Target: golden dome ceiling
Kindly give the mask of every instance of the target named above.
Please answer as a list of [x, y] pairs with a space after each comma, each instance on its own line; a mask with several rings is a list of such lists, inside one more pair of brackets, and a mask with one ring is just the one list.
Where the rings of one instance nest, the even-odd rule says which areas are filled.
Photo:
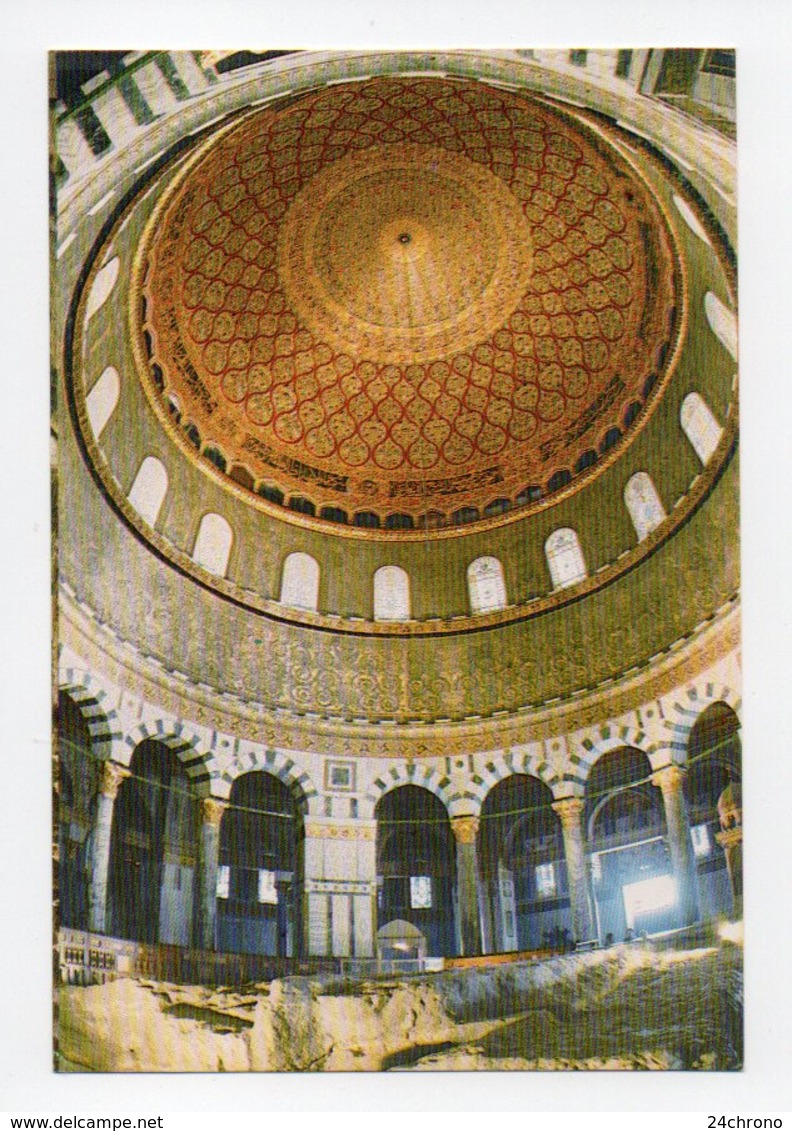
[[381, 78], [353, 87], [328, 87], [284, 108], [258, 111], [208, 144], [166, 195], [155, 214], [139, 265], [150, 396], [188, 430], [216, 448], [232, 479], [277, 501], [305, 497], [319, 514], [350, 522], [361, 512], [384, 523], [394, 513], [416, 525], [441, 525], [462, 509], [469, 518], [535, 501], [592, 467], [642, 412], [672, 356], [680, 306], [672, 240], [660, 210], [637, 169], [592, 130], [539, 101], [469, 81]]

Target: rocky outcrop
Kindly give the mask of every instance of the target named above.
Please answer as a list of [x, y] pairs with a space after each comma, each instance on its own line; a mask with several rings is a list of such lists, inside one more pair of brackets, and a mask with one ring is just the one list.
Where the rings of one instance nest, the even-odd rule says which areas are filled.
[[400, 979], [349, 980], [294, 977], [252, 987], [245, 992], [122, 980], [92, 987], [65, 986], [60, 992], [59, 1049], [62, 1071], [370, 1071], [394, 1069], [719, 1069], [739, 1067], [742, 1012], [733, 987], [740, 984], [741, 948], [729, 945], [658, 952], [648, 945], [634, 945], [531, 963], [523, 962]]

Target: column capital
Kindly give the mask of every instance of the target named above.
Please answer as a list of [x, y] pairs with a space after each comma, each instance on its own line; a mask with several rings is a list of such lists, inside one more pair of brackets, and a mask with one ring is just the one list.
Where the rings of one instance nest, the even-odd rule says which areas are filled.
[[480, 817], [472, 815], [462, 815], [451, 818], [451, 826], [457, 843], [462, 844], [471, 844], [475, 843], [476, 838], [480, 824]]
[[737, 826], [715, 833], [715, 841], [725, 849], [730, 848], [743, 842], [743, 831], [741, 826]]
[[123, 781], [130, 776], [130, 769], [108, 760], [101, 762], [99, 791], [111, 800], [115, 800]]
[[219, 828], [221, 823], [222, 817], [228, 806], [228, 802], [224, 800], [209, 796], [201, 799], [201, 806], [203, 823], [213, 828]]
[[560, 819], [563, 827], [574, 827], [579, 826], [585, 806], [585, 802], [583, 798], [577, 797], [568, 797], [556, 801], [552, 803], [552, 807]]
[[687, 772], [675, 762], [654, 771], [652, 775], [652, 783], [657, 787], [665, 794], [676, 794], [681, 792]]

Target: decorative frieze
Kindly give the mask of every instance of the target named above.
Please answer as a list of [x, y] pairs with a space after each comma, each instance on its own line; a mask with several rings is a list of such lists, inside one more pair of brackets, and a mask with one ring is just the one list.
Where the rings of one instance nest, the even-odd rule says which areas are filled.
[[376, 881], [357, 880], [311, 879], [306, 878], [304, 882], [304, 889], [306, 893], [321, 894], [335, 894], [372, 895], [376, 890]]
[[305, 836], [317, 839], [325, 839], [355, 841], [374, 841], [376, 837], [376, 827], [374, 823], [366, 824], [359, 823], [355, 824], [324, 824], [309, 820], [305, 824]]

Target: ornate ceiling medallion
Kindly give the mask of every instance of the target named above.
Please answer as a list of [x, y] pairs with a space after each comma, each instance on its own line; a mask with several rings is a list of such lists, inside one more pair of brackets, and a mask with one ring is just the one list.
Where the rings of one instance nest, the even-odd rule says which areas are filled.
[[681, 319], [674, 249], [662, 212], [636, 169], [614, 148], [572, 119], [528, 97], [469, 82], [385, 78], [325, 89], [283, 109], [262, 110], [213, 141], [165, 195], [151, 224], [139, 265], [145, 314], [137, 330], [147, 344], [146, 391], [177, 430], [243, 490], [307, 516], [371, 530], [437, 528], [502, 516], [514, 509], [534, 506], [608, 462], [606, 454], [645, 414], [674, 354]]

